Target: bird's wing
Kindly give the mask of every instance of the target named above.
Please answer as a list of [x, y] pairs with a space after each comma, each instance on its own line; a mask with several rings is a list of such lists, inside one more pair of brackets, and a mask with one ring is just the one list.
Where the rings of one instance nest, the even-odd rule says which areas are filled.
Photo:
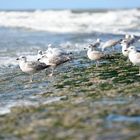
[[117, 40], [112, 40], [114, 39], [107, 41], [106, 44], [112, 46], [116, 45], [118, 42]]
[[32, 68], [36, 70], [41, 70], [47, 68], [48, 67], [50, 66], [48, 66], [44, 63], [42, 63], [38, 61], [29, 61], [31, 62], [27, 62], [27, 66], [30, 68]]
[[56, 65], [58, 65], [66, 62], [70, 60], [70, 57], [66, 55], [62, 55], [61, 57], [57, 56], [50, 59], [49, 58], [49, 63]]
[[39, 63], [36, 61], [29, 61], [28, 60], [27, 65], [29, 68], [33, 68], [37, 66], [36, 65]]
[[103, 57], [104, 55], [104, 53], [100, 51], [93, 51], [93, 53], [92, 51], [93, 55], [98, 55], [99, 57]]

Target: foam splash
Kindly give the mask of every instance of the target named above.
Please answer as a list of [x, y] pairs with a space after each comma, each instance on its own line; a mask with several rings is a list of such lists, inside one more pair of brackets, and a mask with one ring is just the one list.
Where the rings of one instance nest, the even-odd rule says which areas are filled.
[[[127, 33], [133, 29], [135, 29], [140, 30], [139, 28], [140, 18], [140, 14], [139, 10], [135, 9], [130, 9], [132, 10], [115, 10], [95, 12], [93, 11], [85, 11], [75, 12], [68, 10], [54, 10], [56, 11], [49, 10], [43, 11], [39, 10], [35, 11], [1, 11], [0, 14], [0, 26], [9, 27], [16, 27], [42, 31], [52, 32], [59, 33], [89, 33], [97, 31], [95, 32], [114, 33]], [[135, 31], [134, 34], [139, 34], [139, 31]]]

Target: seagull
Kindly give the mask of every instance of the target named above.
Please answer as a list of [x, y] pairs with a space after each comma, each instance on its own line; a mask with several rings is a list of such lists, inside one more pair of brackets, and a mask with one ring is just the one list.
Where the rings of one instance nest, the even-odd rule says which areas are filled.
[[[61, 49], [57, 48], [48, 48], [50, 49], [46, 50], [44, 54], [47, 56], [49, 57], [50, 55], [51, 58], [52, 55], [55, 56], [65, 55], [70, 54]], [[49, 55], [49, 56], [48, 56], [48, 55]]]
[[52, 48], [52, 44], [50, 44], [49, 43], [48, 48], [46, 51], [38, 50], [37, 56], [37, 60], [38, 59], [42, 58], [42, 56], [46, 55], [46, 56], [50, 58], [50, 57], [55, 56], [65, 55], [69, 55], [73, 53], [71, 52], [66, 52], [62, 49], [58, 48]]
[[15, 60], [18, 60], [20, 69], [24, 72], [30, 74], [31, 75], [30, 78], [30, 82], [32, 82], [33, 74], [38, 72], [49, 67], [49, 65], [47, 65], [44, 63], [42, 63], [38, 61], [27, 61], [27, 58], [24, 56], [21, 56]]
[[136, 36], [132, 34], [131, 35], [127, 34], [126, 33], [124, 40], [126, 42], [131, 45], [135, 43], [140, 40], [140, 37], [138, 36]]
[[123, 40], [120, 42], [120, 43], [122, 47], [122, 54], [126, 57], [128, 57], [129, 52], [128, 49], [130, 45], [127, 41]]
[[116, 40], [112, 39], [107, 41], [101, 46], [103, 52], [106, 48], [109, 48], [115, 46], [122, 41], [122, 39]]
[[129, 53], [128, 58], [129, 56], [129, 59], [134, 65], [139, 66], [139, 74], [137, 75], [140, 75], [140, 51], [136, 50], [136, 47], [134, 46], [130, 46], [128, 49]]
[[97, 39], [93, 44], [89, 44], [93, 47], [97, 47], [96, 48], [100, 46], [101, 42], [101, 41], [98, 37]]
[[44, 52], [42, 50], [38, 50], [37, 57], [37, 59], [41, 58], [43, 56]]
[[40, 59], [37, 60], [44, 63], [47, 65], [51, 66], [52, 70], [51, 74], [48, 76], [53, 76], [55, 68], [59, 65], [71, 60], [72, 58], [68, 55], [70, 54], [64, 53], [66, 52], [60, 51], [60, 50], [56, 48], [52, 48], [51, 52], [50, 49], [46, 54], [45, 52], [45, 56], [44, 54]]
[[48, 44], [48, 49], [46, 51], [38, 50], [37, 57], [37, 59], [39, 59], [44, 55], [48, 53], [52, 53], [52, 44]]
[[96, 49], [98, 48], [94, 47], [90, 44], [88, 48], [87, 55], [90, 60], [92, 60], [96, 61], [96, 67], [98, 67], [99, 61], [101, 59], [106, 55], [102, 52]]
[[125, 34], [125, 39], [128, 39], [132, 37], [133, 36], [129, 34]]

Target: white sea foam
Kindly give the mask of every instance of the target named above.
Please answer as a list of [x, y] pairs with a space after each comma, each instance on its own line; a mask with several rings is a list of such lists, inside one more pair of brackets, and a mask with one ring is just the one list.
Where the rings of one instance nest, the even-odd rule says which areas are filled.
[[[44, 31], [59, 33], [90, 33], [95, 31], [99, 32], [112, 33], [123, 33], [132, 29], [140, 29], [138, 25], [139, 25], [140, 21], [140, 11], [136, 9], [132, 9], [130, 10], [113, 10], [102, 12], [104, 11], [97, 12], [87, 11], [77, 12], [73, 12], [69, 10], [52, 11], [50, 10], [43, 11], [39, 10], [35, 11], [1, 11], [0, 14], [0, 26], [9, 27], [17, 27], [35, 30], [39, 30]], [[135, 34], [139, 34], [139, 30], [138, 32], [135, 32]]]

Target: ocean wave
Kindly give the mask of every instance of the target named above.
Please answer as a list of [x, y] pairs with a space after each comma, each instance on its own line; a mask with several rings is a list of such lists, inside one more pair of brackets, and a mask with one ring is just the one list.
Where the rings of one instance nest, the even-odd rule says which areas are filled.
[[128, 10], [118, 10], [98, 11], [84, 11], [76, 12], [69, 10], [50, 10], [22, 11], [1, 11], [0, 14], [0, 26], [6, 27], [23, 28], [30, 29], [38, 31], [44, 31], [56, 33], [90, 33], [94, 32], [113, 33], [117, 33], [119, 34], [129, 32], [133, 32], [138, 35], [139, 33], [140, 27], [139, 28], [140, 22], [140, 10], [136, 9], [130, 9]]

